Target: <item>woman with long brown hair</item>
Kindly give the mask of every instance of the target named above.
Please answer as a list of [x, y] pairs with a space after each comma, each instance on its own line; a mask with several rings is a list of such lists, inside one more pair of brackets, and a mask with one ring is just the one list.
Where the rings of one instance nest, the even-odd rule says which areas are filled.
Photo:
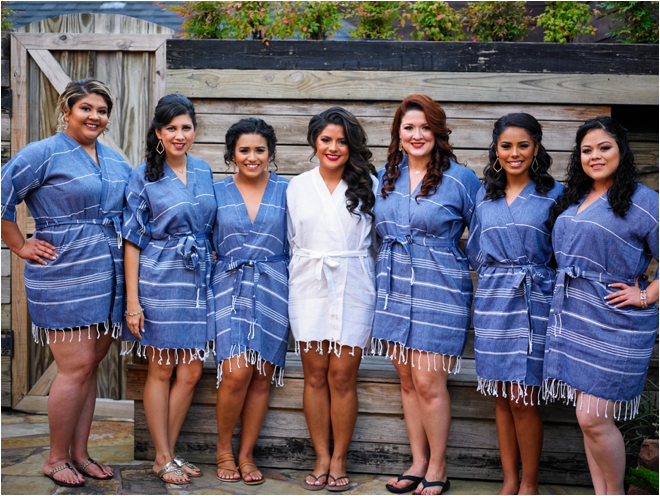
[[450, 400], [446, 385], [449, 372], [458, 372], [469, 328], [472, 285], [466, 256], [459, 247], [459, 239], [471, 220], [475, 205], [473, 200], [480, 185], [474, 172], [458, 164], [448, 140], [450, 133], [443, 108], [426, 95], [411, 95], [404, 100], [395, 113], [386, 165], [379, 173], [380, 185], [374, 209], [376, 230], [382, 240], [376, 267], [378, 296], [373, 335], [375, 350], [391, 359], [400, 377], [403, 408], [413, 456], [412, 466], [400, 476], [389, 481], [386, 487], [390, 492], [403, 493], [417, 489], [416, 494], [441, 494], [450, 487], [446, 474], [445, 453], [450, 423]]

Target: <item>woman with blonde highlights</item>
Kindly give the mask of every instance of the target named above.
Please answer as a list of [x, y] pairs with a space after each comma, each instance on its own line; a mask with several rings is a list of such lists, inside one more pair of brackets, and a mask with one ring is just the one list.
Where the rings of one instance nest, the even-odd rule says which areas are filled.
[[471, 220], [479, 181], [473, 171], [459, 165], [448, 141], [450, 133], [443, 108], [426, 95], [411, 95], [405, 99], [396, 111], [391, 130], [391, 142], [385, 167], [379, 171], [380, 186], [374, 209], [376, 230], [382, 241], [376, 266], [378, 296], [374, 326], [374, 346], [379, 354], [383, 352], [392, 360], [400, 378], [403, 409], [410, 440], [413, 460], [411, 467], [400, 476], [389, 481], [385, 487], [392, 493], [440, 494], [449, 489], [445, 456], [450, 423], [450, 400], [446, 385], [449, 373], [458, 371], [469, 328], [472, 287], [466, 256], [459, 247], [459, 239]]
[[[54, 136], [31, 144], [18, 152], [2, 169], [2, 238], [11, 250], [26, 261], [25, 272], [26, 291], [34, 338], [38, 342], [47, 341], [57, 365], [57, 374], [50, 390], [48, 405], [50, 448], [43, 466], [43, 472], [59, 486], [76, 487], [84, 485], [85, 478], [108, 479], [113, 477], [112, 468], [91, 459], [87, 446], [96, 398], [98, 365], [121, 330], [124, 300], [123, 251], [121, 231], [121, 214], [130, 167], [119, 154], [96, 140], [108, 125], [114, 102], [107, 86], [96, 79], [89, 78], [68, 84], [58, 101], [60, 131]], [[27, 241], [16, 224], [16, 205], [24, 200], [34, 217], [36, 231]]]

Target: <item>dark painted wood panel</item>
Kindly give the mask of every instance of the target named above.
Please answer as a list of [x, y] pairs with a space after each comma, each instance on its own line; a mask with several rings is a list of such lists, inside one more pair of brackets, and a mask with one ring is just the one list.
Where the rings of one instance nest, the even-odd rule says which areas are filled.
[[167, 63], [169, 69], [273, 69], [396, 71], [454, 72], [566, 73], [609, 74], [658, 74], [658, 45], [586, 44], [439, 42], [345, 41], [271, 41], [268, 45], [255, 41], [225, 40], [193, 40], [173, 39], [167, 41]]

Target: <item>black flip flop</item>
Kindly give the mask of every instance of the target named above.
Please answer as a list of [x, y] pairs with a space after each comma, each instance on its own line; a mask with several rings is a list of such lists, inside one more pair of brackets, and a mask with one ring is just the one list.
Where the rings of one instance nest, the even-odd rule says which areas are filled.
[[397, 494], [403, 494], [415, 490], [419, 484], [425, 478], [411, 475], [403, 475], [403, 474], [397, 477], [397, 482], [404, 480], [412, 481], [410, 482], [412, 483], [402, 488], [386, 484], [386, 488], [389, 492]]
[[[436, 481], [429, 482], [425, 478], [421, 481], [423, 488], [434, 487], [441, 487], [441, 491], [440, 491], [439, 495], [443, 494], [450, 489], [450, 482], [448, 478], [447, 478], [446, 482]], [[414, 495], [421, 495], [422, 493], [415, 492]]]
[[[106, 473], [102, 466], [100, 464], [90, 457], [82, 463], [78, 465], [78, 469], [83, 476], [98, 480], [105, 480], [113, 478], [114, 474], [111, 475]], [[106, 474], [106, 477], [98, 477], [86, 472], [85, 469], [91, 464], [95, 465], [102, 473]]]
[[43, 474], [49, 478], [57, 485], [64, 487], [81, 487], [85, 485], [85, 482], [75, 483], [69, 483], [58, 480], [54, 478], [54, 474], [63, 470], [67, 469], [72, 471], [76, 476], [78, 473], [75, 469], [70, 463], [67, 462], [54, 469], [48, 474]]

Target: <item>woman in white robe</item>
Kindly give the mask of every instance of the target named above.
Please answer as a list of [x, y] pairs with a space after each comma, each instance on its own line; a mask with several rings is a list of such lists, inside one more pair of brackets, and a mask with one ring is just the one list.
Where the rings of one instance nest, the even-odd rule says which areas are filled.
[[[287, 193], [287, 226], [291, 257], [289, 268], [289, 317], [297, 351], [301, 354], [304, 376], [303, 407], [317, 458], [315, 469], [305, 479], [303, 487], [310, 490], [326, 489], [333, 491], [349, 490], [350, 482], [346, 474], [346, 458], [357, 416], [357, 373], [363, 350], [369, 344], [376, 300], [374, 262], [369, 250], [372, 243], [372, 212], [377, 184], [374, 168], [370, 161], [372, 155], [366, 145], [366, 134], [355, 117], [341, 107], [333, 107], [311, 119], [307, 138], [319, 160], [319, 166], [291, 180]], [[334, 448], [330, 454], [330, 432], [333, 432]]]

